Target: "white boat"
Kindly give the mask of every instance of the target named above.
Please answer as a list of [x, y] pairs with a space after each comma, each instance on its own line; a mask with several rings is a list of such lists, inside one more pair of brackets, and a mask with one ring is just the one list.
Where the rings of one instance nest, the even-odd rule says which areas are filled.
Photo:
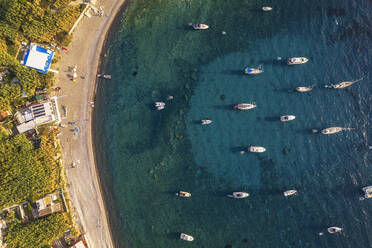
[[261, 153], [266, 151], [267, 150], [263, 147], [259, 146], [250, 146], [248, 149], [248, 151], [257, 153]]
[[245, 74], [253, 75], [262, 73], [263, 71], [262, 69], [258, 68], [256, 68], [246, 67], [244, 71]]
[[290, 121], [295, 119], [297, 117], [294, 115], [283, 115], [285, 116], [281, 116], [280, 119], [283, 123], [284, 122]]
[[157, 110], [161, 110], [165, 108], [165, 103], [163, 102], [155, 102], [155, 108], [156, 106]]
[[207, 125], [212, 123], [212, 120], [201, 120], [201, 124], [203, 125]]
[[265, 7], [262, 7], [262, 10], [266, 12], [269, 11], [273, 10], [272, 9], [272, 7], [267, 6], [263, 6]]
[[338, 83], [334, 85], [332, 85], [332, 88], [338, 89], [345, 88], [352, 85], [353, 84], [362, 80], [364, 79], [362, 78], [357, 80], [351, 81], [346, 81]]
[[323, 135], [324, 134], [334, 134], [339, 132], [345, 129], [341, 127], [330, 127], [325, 129], [324, 129], [321, 131]]
[[180, 234], [180, 239], [191, 242], [192, 241], [194, 240], [194, 237], [190, 235], [183, 233]]
[[241, 104], [234, 105], [233, 109], [234, 107], [235, 111], [236, 109], [243, 110], [247, 110], [252, 109], [256, 107], [256, 105], [252, 103], [239, 103]]
[[191, 193], [183, 191], [179, 191], [179, 192], [175, 194], [178, 196], [187, 198], [191, 197]]
[[365, 192], [363, 193], [365, 193], [364, 198], [372, 198], [372, 186], [368, 186], [361, 189]]
[[106, 79], [110, 79], [113, 77], [111, 75], [107, 74], [101, 75], [103, 74], [97, 74], [97, 77], [100, 78], [102, 77]]
[[330, 227], [327, 229], [329, 233], [333, 234], [339, 232], [341, 232], [343, 229], [339, 227]]
[[288, 190], [283, 193], [284, 195], [284, 196], [288, 197], [286, 196], [289, 196], [297, 194], [297, 191], [296, 190]]
[[296, 90], [298, 92], [307, 92], [311, 91], [314, 87], [315, 85], [311, 86], [305, 86], [297, 87]]
[[232, 195], [227, 195], [228, 197], [237, 198], [235, 199], [240, 199], [249, 197], [249, 193], [243, 192], [233, 192]]
[[204, 30], [209, 28], [209, 26], [205, 24], [193, 24], [192, 26], [194, 30]]
[[308, 60], [306, 57], [294, 57], [292, 58], [288, 58], [287, 63], [289, 65], [294, 65], [303, 64], [309, 61]]

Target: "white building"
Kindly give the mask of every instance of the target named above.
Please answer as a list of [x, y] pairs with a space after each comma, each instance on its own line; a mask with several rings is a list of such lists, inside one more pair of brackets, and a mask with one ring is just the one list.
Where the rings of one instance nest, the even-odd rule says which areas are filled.
[[19, 124], [21, 124], [17, 126], [18, 133], [23, 133], [36, 128], [38, 126], [49, 123], [54, 122], [58, 125], [61, 121], [61, 119], [58, 107], [57, 97], [53, 97], [50, 101], [41, 103], [37, 103], [17, 112], [15, 115]]

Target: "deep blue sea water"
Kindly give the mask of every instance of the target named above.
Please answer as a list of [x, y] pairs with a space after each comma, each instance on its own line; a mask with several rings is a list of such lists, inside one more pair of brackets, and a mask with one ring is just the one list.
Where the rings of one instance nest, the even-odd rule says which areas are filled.
[[[371, 80], [372, 2], [367, 0], [309, 1], [302, 0], [272, 1], [233, 0], [151, 1], [140, 0], [132, 2], [121, 17], [120, 24], [114, 27], [106, 46], [101, 71], [113, 75], [110, 81], [99, 81], [94, 126], [96, 154], [110, 215], [110, 221], [117, 247], [143, 248], [204, 247], [254, 247], [261, 248], [284, 247], [345, 247], [361, 248], [372, 247], [372, 200], [361, 200], [361, 188], [372, 184], [372, 151], [367, 148], [372, 144], [371, 125], [372, 109]], [[332, 135], [312, 134], [311, 129], [322, 129], [331, 126], [340, 126], [354, 129]], [[345, 89], [325, 89], [324, 85], [363, 78], [363, 80]], [[284, 59], [295, 56], [309, 57], [309, 62], [303, 65], [287, 66]], [[234, 111], [232, 105], [242, 102], [256, 102], [257, 108], [247, 111]], [[243, 75], [243, 68], [262, 65], [265, 73], [254, 76]], [[264, 154], [239, 153], [250, 145], [265, 146], [267, 150]], [[210, 29], [202, 31], [191, 31], [188, 26], [189, 21], [210, 24]], [[247, 199], [235, 200], [225, 196], [233, 191], [246, 191], [252, 195]], [[189, 244], [177, 238], [181, 231], [195, 236], [195, 241]], [[317, 85], [310, 93], [296, 93], [295, 87]], [[330, 225], [345, 228], [341, 233], [331, 235], [325, 231]], [[292, 122], [281, 123], [279, 117], [285, 114], [293, 114], [298, 117]], [[177, 198], [175, 194], [179, 189], [193, 193], [190, 199]], [[156, 101], [166, 101], [166, 110], [156, 111], [152, 105]], [[298, 189], [298, 196], [285, 198], [282, 192], [289, 189]], [[212, 119], [213, 123], [207, 126], [199, 125], [200, 119]], [[259, 9], [263, 6], [273, 6], [273, 11], [265, 13]], [[166, 100], [169, 95], [175, 96], [173, 100]]]

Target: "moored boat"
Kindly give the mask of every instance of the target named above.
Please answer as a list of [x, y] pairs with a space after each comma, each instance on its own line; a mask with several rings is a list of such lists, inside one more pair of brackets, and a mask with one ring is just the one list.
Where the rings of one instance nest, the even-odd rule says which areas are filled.
[[290, 121], [295, 119], [297, 117], [294, 115], [283, 115], [285, 116], [281, 116], [280, 119], [283, 123], [284, 122]]
[[243, 192], [233, 192], [232, 195], [226, 195], [229, 197], [239, 199], [245, 198], [249, 197], [249, 193]]
[[294, 57], [292, 58], [288, 58], [287, 60], [287, 64], [290, 65], [294, 65], [303, 64], [309, 61], [308, 60], [306, 57]]
[[341, 232], [343, 229], [339, 227], [330, 227], [327, 229], [329, 233], [333, 234], [339, 232]]
[[372, 186], [368, 186], [361, 189], [365, 192], [363, 193], [365, 193], [364, 198], [372, 198]]
[[266, 151], [267, 150], [263, 147], [259, 146], [250, 146], [248, 149], [248, 151], [257, 153], [261, 153]]
[[301, 86], [296, 88], [296, 91], [299, 92], [307, 92], [311, 91], [314, 87], [314, 85], [312, 86]]
[[209, 28], [209, 26], [205, 24], [193, 24], [192, 26], [194, 30], [204, 30]]
[[212, 123], [212, 120], [206, 120], [208, 119], [205, 120], [201, 120], [201, 124], [203, 125], [207, 125]]
[[234, 105], [234, 107], [232, 108], [242, 110], [247, 110], [252, 109], [256, 107], [256, 105], [252, 103], [242, 103], [240, 104]]
[[351, 81], [346, 81], [338, 83], [334, 85], [332, 85], [332, 88], [338, 89], [345, 88], [354, 84], [355, 83], [360, 81], [364, 79], [362, 78], [357, 80]]
[[155, 108], [156, 106], [157, 110], [161, 110], [165, 108], [165, 103], [163, 102], [155, 102]]
[[263, 6], [265, 7], [262, 7], [262, 10], [266, 12], [269, 11], [273, 10], [272, 9], [272, 7], [267, 6]]
[[324, 129], [321, 131], [323, 135], [324, 134], [334, 134], [339, 132], [345, 129], [341, 127], [330, 127], [325, 129]]
[[179, 191], [179, 192], [175, 194], [178, 196], [187, 198], [191, 197], [191, 193], [183, 191]]
[[256, 68], [246, 67], [244, 71], [245, 74], [252, 75], [259, 74], [263, 72], [262, 68]]
[[180, 239], [191, 242], [192, 241], [194, 240], [194, 237], [190, 235], [183, 233], [180, 234]]
[[297, 194], [297, 190], [288, 190], [283, 193], [285, 195], [283, 196], [287, 196], [285, 197]]

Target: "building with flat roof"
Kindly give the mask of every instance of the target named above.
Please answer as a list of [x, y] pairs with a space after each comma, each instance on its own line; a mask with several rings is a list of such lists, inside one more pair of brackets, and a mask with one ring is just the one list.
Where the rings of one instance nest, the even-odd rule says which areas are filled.
[[60, 114], [58, 108], [57, 97], [53, 97], [50, 101], [46, 102], [32, 104], [32, 105], [15, 113], [15, 116], [19, 124], [17, 127], [18, 132], [22, 134], [32, 129], [34, 129], [38, 126], [49, 123], [54, 122], [58, 125], [61, 121]]
[[54, 55], [54, 51], [49, 50], [39, 46], [33, 43], [31, 43], [24, 56], [23, 61], [21, 61], [21, 64], [33, 69], [41, 73], [47, 73], [49, 69]]

